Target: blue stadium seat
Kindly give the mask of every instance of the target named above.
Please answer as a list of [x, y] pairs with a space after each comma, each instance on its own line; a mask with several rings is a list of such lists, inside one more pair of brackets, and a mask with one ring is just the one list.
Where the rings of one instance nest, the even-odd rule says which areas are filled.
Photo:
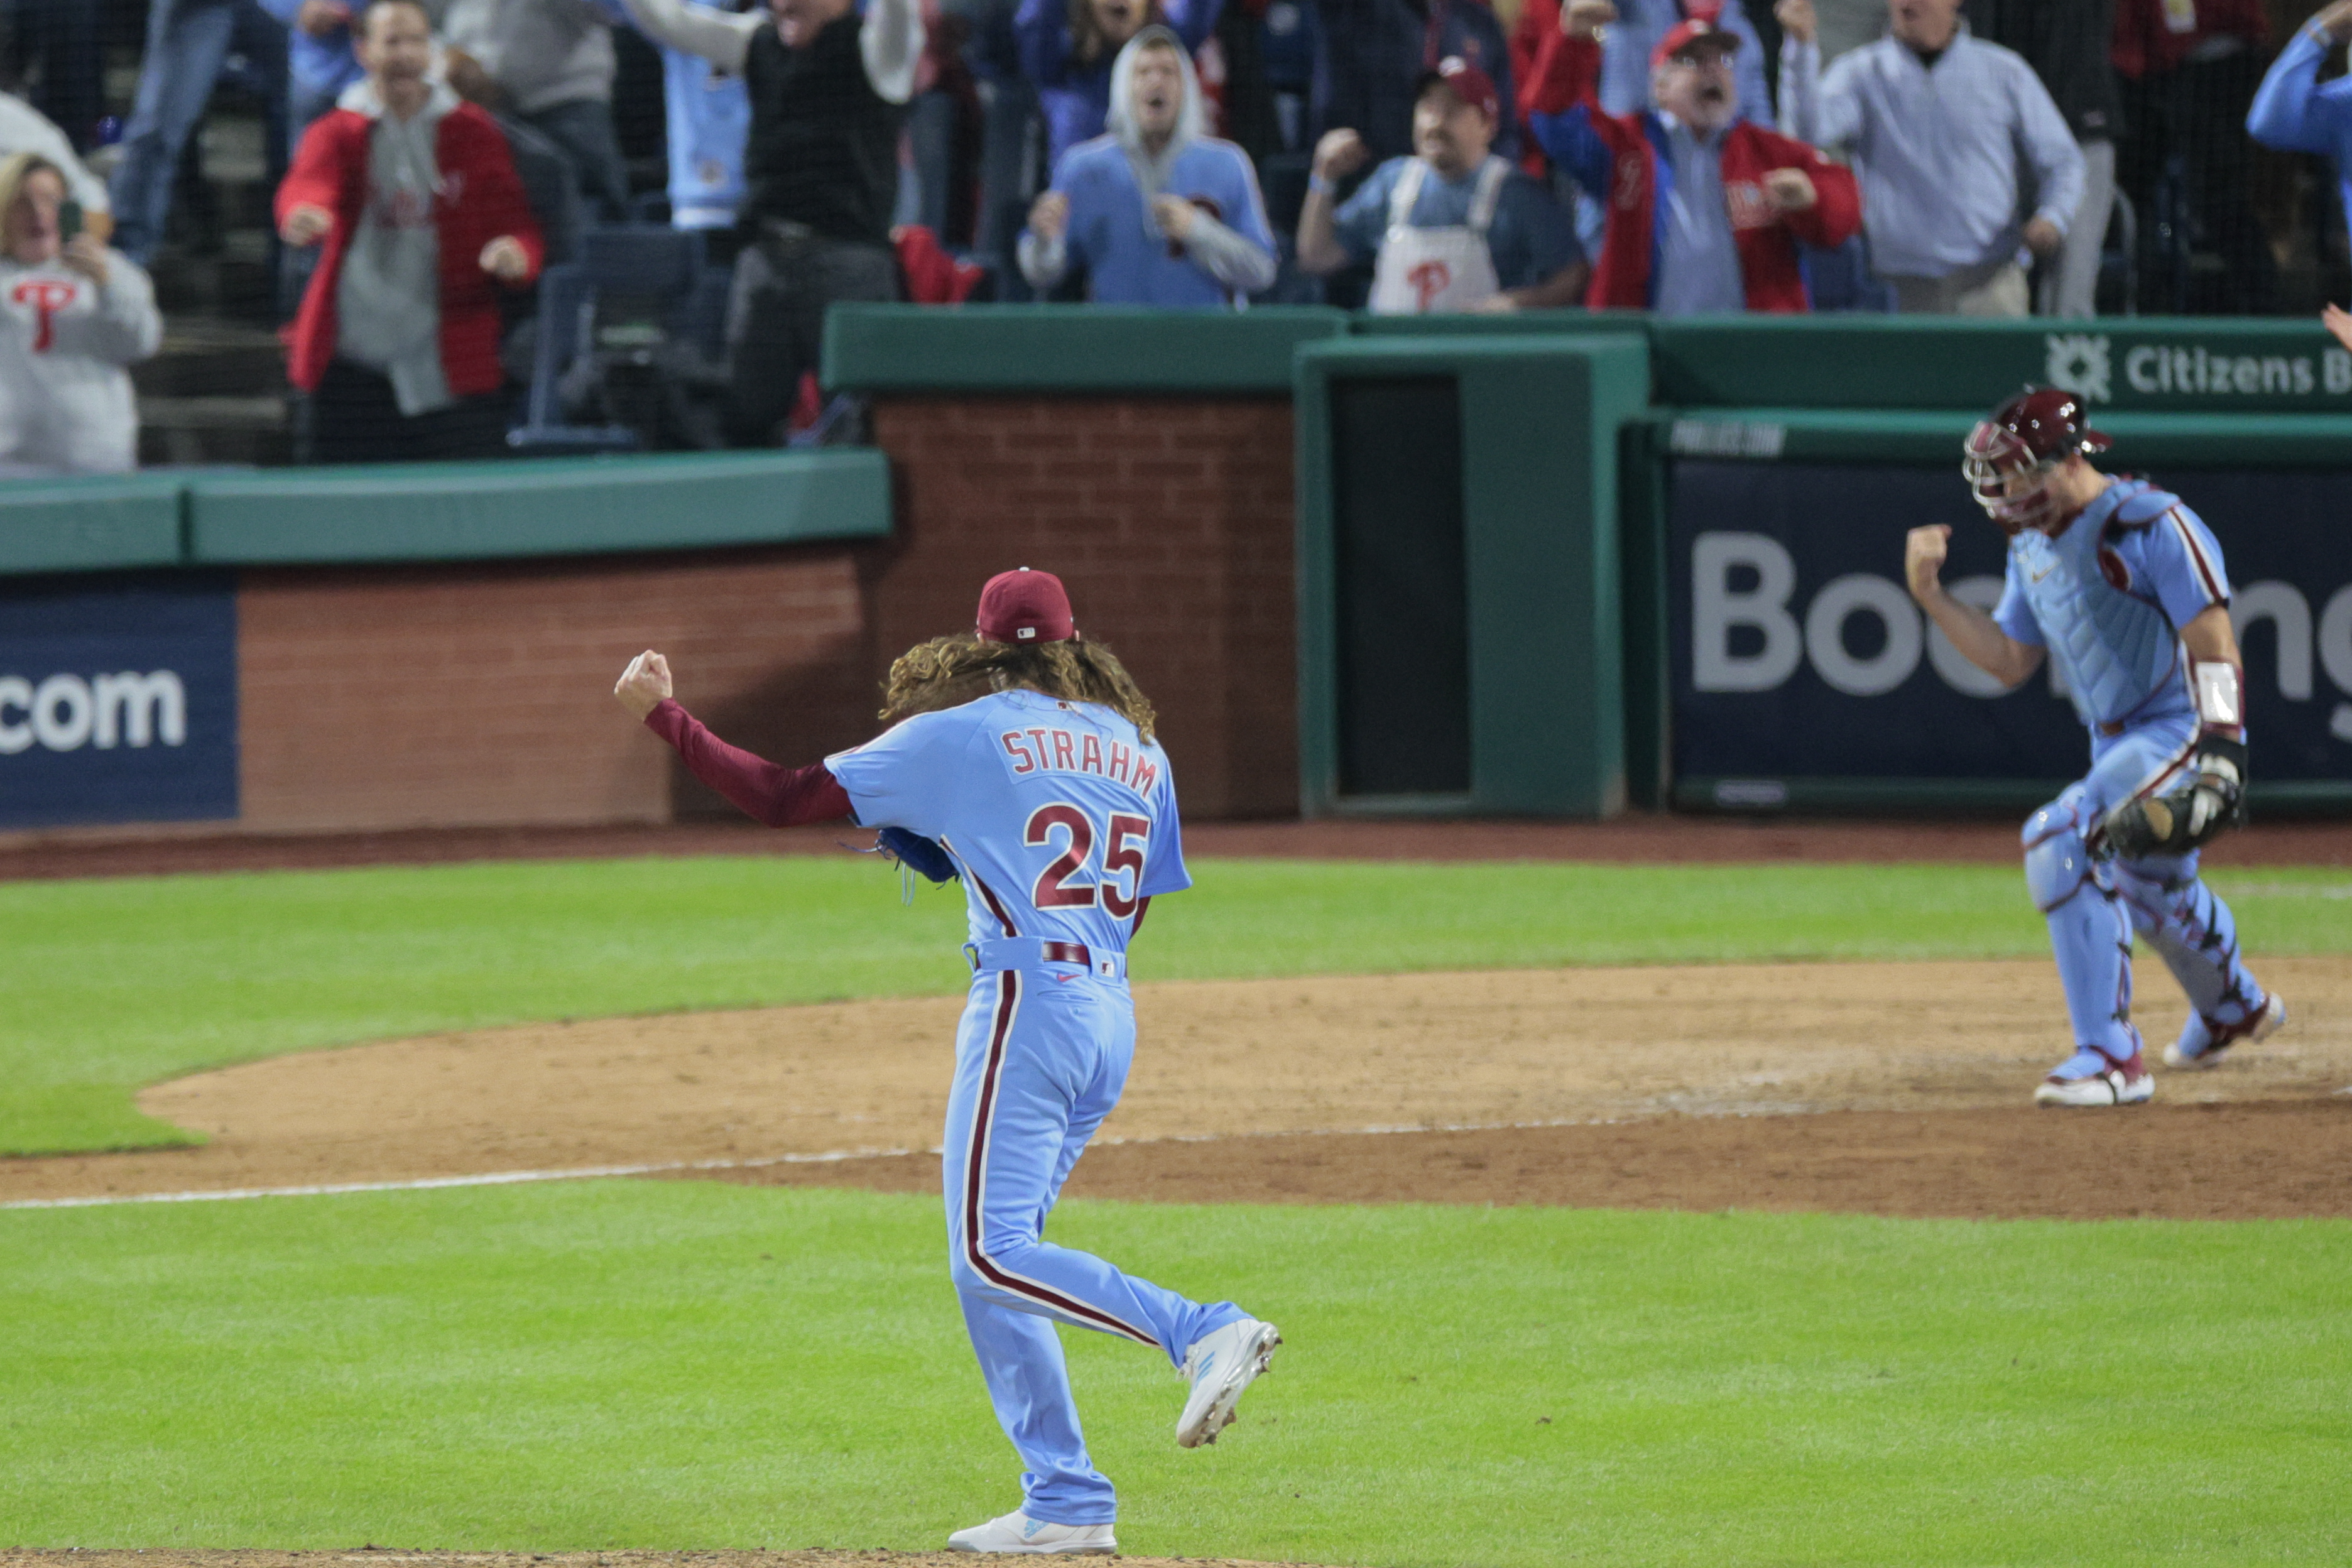
[[634, 225], [590, 227], [581, 234], [577, 261], [545, 268], [540, 285], [538, 335], [523, 426], [509, 431], [509, 446], [520, 452], [565, 453], [638, 450], [643, 444], [637, 431], [623, 426], [577, 426], [565, 423], [562, 393], [567, 374], [598, 349], [599, 303], [611, 298], [657, 303], [667, 330], [709, 349], [716, 346], [717, 318], [723, 320], [725, 275], [706, 269], [703, 235], [661, 226]]

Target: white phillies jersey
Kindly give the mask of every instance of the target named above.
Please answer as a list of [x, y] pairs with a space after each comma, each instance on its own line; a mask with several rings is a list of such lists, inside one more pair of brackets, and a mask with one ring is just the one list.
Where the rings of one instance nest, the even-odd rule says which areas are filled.
[[1125, 952], [1142, 898], [1187, 889], [1175, 793], [1166, 754], [1126, 720], [1100, 704], [1063, 700], [1017, 689], [906, 720], [872, 742], [825, 759], [862, 826], [902, 827], [942, 844], [961, 869], [973, 941], [1014, 936], [1081, 942], [1100, 952]]

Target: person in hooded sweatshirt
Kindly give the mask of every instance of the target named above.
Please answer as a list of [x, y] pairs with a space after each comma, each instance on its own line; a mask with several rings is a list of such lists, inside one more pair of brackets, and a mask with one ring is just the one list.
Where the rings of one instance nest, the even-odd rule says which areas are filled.
[[1056, 164], [1068, 150], [1101, 133], [1107, 125], [1115, 58], [1147, 26], [1164, 25], [1181, 39], [1188, 54], [1203, 47], [1216, 27], [1224, 0], [1023, 0], [1012, 24], [1021, 66], [1035, 88], [1046, 132], [1048, 158]]
[[1018, 247], [1021, 270], [1034, 289], [1051, 290], [1076, 268], [1083, 272], [1093, 302], [1196, 308], [1224, 306], [1273, 282], [1276, 269], [1276, 246], [1252, 163], [1239, 145], [1204, 134], [1201, 90], [1188, 53], [1173, 30], [1153, 25], [1123, 47], [1113, 67], [1108, 132], [1070, 149], [1057, 163], [1051, 187], [1037, 198]]
[[426, 15], [416, 0], [373, 0], [354, 26], [364, 78], [305, 132], [276, 202], [281, 239], [297, 248], [324, 242], [290, 336], [289, 380], [308, 395], [308, 461], [343, 462], [493, 457], [504, 453], [508, 409], [499, 351], [503, 321], [498, 289], [524, 287], [539, 274], [544, 247], [503, 135], [488, 114], [427, 77], [433, 47]]
[[95, 473], [127, 471], [135, 466], [138, 424], [132, 387], [125, 365], [153, 354], [163, 331], [148, 278], [136, 265], [87, 232], [68, 237], [60, 221], [68, 189], [65, 172], [41, 153], [19, 153], [0, 160], [0, 468]]

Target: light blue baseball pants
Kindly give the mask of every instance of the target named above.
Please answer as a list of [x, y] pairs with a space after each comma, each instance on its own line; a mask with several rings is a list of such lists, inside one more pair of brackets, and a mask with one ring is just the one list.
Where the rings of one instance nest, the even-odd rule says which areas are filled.
[[970, 1335], [998, 1419], [1024, 1461], [1024, 1512], [1032, 1519], [1077, 1526], [1115, 1521], [1116, 1490], [1088, 1458], [1055, 1323], [1067, 1323], [1124, 1337], [1162, 1352], [1180, 1369], [1188, 1348], [1202, 1336], [1245, 1315], [1230, 1302], [1204, 1305], [1127, 1274], [1097, 1258], [1042, 1240], [1045, 1221], [1087, 1142], [1117, 1101], [1129, 1071], [1136, 1033], [1127, 984], [1055, 970], [1005, 970], [977, 974], [959, 1029], [957, 1065], [943, 1139], [943, 1176], [951, 1269]]

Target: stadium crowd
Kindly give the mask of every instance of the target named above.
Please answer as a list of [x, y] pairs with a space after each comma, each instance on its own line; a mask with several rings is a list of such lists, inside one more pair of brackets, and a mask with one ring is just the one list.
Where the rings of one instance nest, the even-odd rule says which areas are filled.
[[[0, 97], [0, 194], [6, 195], [0, 465], [71, 468], [130, 467], [136, 421], [123, 365], [154, 350], [160, 333], [149, 278], [189, 186], [181, 168], [220, 83], [239, 80], [268, 105], [279, 300], [305, 458], [332, 461], [505, 452], [520, 384], [562, 377], [566, 396], [531, 405], [551, 444], [598, 395], [598, 362], [535, 308], [565, 279], [671, 295], [662, 381], [675, 444], [769, 446], [818, 420], [812, 379], [824, 309], [843, 300], [1020, 299], [1213, 309], [1319, 300], [1392, 313], [1580, 307], [1693, 312], [1837, 309], [2079, 317], [2101, 309], [2274, 309], [2277, 226], [2255, 216], [2254, 143], [2352, 165], [2352, 86], [2321, 79], [2352, 33], [2352, 7], [2259, 0], [150, 0], [135, 91], [120, 128], [107, 121], [89, 0], [0, 0], [27, 96]], [[658, 106], [620, 89], [616, 34], [659, 51]], [[621, 130], [656, 114], [667, 178], [631, 167]], [[617, 239], [662, 227], [684, 263], [665, 272]], [[2341, 250], [2341, 209], [2311, 226]]]

